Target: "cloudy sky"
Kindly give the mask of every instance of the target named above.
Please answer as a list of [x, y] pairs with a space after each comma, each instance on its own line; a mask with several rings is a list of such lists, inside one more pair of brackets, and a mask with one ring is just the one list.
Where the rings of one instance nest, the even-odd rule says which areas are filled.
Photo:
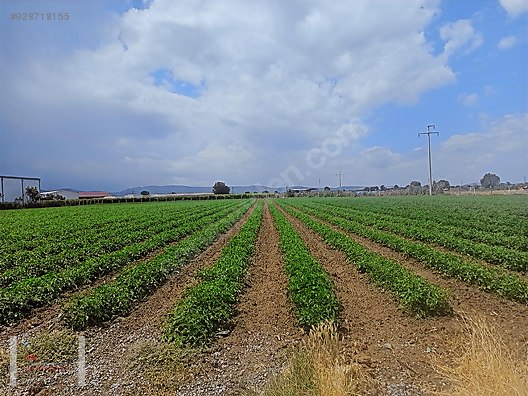
[[[342, 171], [344, 185], [407, 185], [412, 179], [427, 183], [427, 137], [416, 135], [434, 123], [440, 136], [432, 135], [433, 177], [457, 184], [478, 181], [486, 171], [497, 173], [503, 181], [520, 182], [528, 173], [528, 0], [210, 0], [0, 0], [0, 174], [43, 177], [43, 189], [63, 187], [115, 191], [133, 186], [155, 184], [211, 185], [218, 179], [230, 185], [256, 184], [277, 185], [338, 185], [337, 173]], [[18, 19], [29, 13], [42, 13], [33, 21]]]

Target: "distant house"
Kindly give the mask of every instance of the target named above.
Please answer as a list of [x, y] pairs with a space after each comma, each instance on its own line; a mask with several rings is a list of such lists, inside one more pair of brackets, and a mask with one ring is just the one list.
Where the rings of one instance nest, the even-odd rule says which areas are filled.
[[79, 198], [79, 193], [75, 191], [65, 190], [55, 190], [53, 191], [49, 191], [41, 192], [40, 194], [41, 198], [46, 199], [53, 199], [53, 197], [60, 196], [68, 200], [80, 199]]
[[309, 188], [292, 188], [291, 191], [295, 193], [299, 193], [308, 192], [318, 191], [318, 188], [315, 188], [311, 187]]
[[107, 192], [99, 191], [91, 191], [87, 192], [79, 192], [79, 199], [93, 199], [109, 197], [111, 195]]

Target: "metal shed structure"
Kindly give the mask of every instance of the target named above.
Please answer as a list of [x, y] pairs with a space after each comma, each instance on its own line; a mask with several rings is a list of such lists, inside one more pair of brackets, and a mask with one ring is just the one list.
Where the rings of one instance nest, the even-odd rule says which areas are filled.
[[4, 184], [4, 180], [7, 179], [21, 180], [21, 196], [23, 200], [24, 203], [25, 201], [25, 196], [24, 181], [27, 180], [38, 181], [38, 190], [40, 193], [41, 187], [41, 178], [32, 177], [12, 176], [0, 175], [1, 197], [1, 202], [4, 203], [5, 201]]

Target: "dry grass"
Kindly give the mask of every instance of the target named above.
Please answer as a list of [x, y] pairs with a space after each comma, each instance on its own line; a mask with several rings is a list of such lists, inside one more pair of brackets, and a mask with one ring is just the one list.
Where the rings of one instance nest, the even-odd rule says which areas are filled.
[[337, 332], [336, 325], [332, 323], [324, 323], [312, 329], [308, 337], [293, 354], [285, 371], [270, 382], [262, 394], [264, 396], [340, 396], [357, 395], [366, 381], [366, 377], [358, 364], [346, 362], [344, 356], [341, 352], [341, 338]]
[[458, 396], [472, 396], [476, 395], [483, 396], [528, 396], [528, 362], [526, 358], [521, 359], [507, 347], [497, 330], [482, 318], [466, 318], [466, 348], [462, 357], [458, 360], [455, 368], [440, 367], [439, 372], [447, 378], [453, 386], [447, 391], [439, 394]]
[[130, 356], [130, 367], [138, 376], [142, 376], [147, 381], [143, 381], [146, 385], [142, 386], [141, 393], [144, 395], [154, 395], [158, 396], [173, 395], [175, 390], [180, 384], [186, 380], [189, 374], [186, 364], [187, 353], [185, 351], [167, 343], [154, 341], [138, 344]]

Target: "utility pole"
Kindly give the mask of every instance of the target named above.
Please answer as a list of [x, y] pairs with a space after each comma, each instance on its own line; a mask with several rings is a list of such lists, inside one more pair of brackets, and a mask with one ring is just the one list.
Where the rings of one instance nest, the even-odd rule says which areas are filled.
[[430, 129], [435, 129], [435, 125], [431, 124], [432, 125], [427, 125], [427, 132], [419, 133], [418, 132], [418, 137], [421, 135], [427, 135], [428, 137], [428, 150], [429, 170], [429, 192], [432, 197], [433, 180], [432, 179], [432, 167], [431, 152], [431, 148], [430, 135], [433, 134], [439, 135], [439, 133], [437, 132], [431, 132]]
[[340, 170], [337, 174], [337, 175], [339, 179], [339, 190], [341, 193], [342, 187], [342, 173]]

